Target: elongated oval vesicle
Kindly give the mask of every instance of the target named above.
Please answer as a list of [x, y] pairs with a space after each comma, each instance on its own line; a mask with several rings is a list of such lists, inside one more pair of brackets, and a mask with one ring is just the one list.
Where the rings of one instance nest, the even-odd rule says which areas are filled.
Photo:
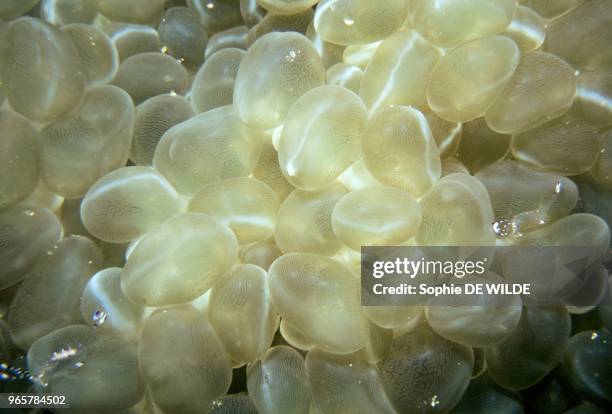
[[[525, 165], [515, 161], [508, 160], [493, 165], [479, 172], [476, 176], [486, 188], [490, 197], [495, 217], [495, 223], [499, 223], [498, 236], [505, 237], [514, 231], [523, 232], [531, 228], [550, 223], [566, 216], [574, 209], [578, 200], [578, 191], [576, 185], [570, 180], [564, 177], [532, 170]], [[509, 229], [505, 223], [510, 224]]]
[[48, 250], [52, 249], [54, 244], [58, 242], [62, 231], [61, 224], [56, 216], [48, 209], [36, 207], [17, 207], [0, 214], [0, 246], [4, 246], [0, 251], [0, 289], [4, 289], [17, 283], [26, 277], [35, 264], [45, 257]]
[[414, 331], [403, 335], [393, 340], [389, 352], [379, 366], [381, 379], [388, 397], [398, 412], [444, 413], [449, 411], [460, 399], [469, 383], [474, 365], [474, 355], [471, 348], [447, 340], [439, 336], [425, 325]]
[[[441, 336], [451, 341], [473, 347], [486, 347], [500, 342], [512, 335], [520, 320], [522, 308], [522, 301], [519, 295], [497, 295], [486, 291], [480, 295], [459, 295], [448, 297], [439, 297], [430, 299], [425, 309], [425, 313], [428, 323], [433, 330]], [[488, 272], [478, 276], [472, 275], [452, 282], [458, 286], [470, 284], [501, 284], [506, 281], [500, 276], [492, 272]]]
[[79, 112], [48, 125], [41, 131], [42, 153], [42, 178], [53, 191], [66, 197], [79, 197], [85, 194], [95, 181], [107, 173], [124, 165], [128, 159], [134, 127], [135, 109], [129, 95], [118, 87], [105, 85], [88, 90]]
[[128, 58], [135, 55], [148, 52], [159, 52], [163, 46], [156, 29], [149, 26], [144, 25], [113, 22], [109, 22], [100, 26], [110, 37], [119, 54], [120, 61], [122, 62]]
[[0, 110], [0, 211], [13, 207], [28, 197], [35, 189], [38, 183], [40, 175], [40, 156], [41, 148], [39, 135], [36, 129], [26, 118], [12, 111]]
[[287, 115], [279, 143], [279, 163], [288, 181], [297, 188], [309, 191], [322, 188], [330, 184], [357, 159], [359, 152], [359, 142], [364, 130], [367, 117], [367, 111], [360, 98], [348, 89], [333, 85], [327, 85], [311, 90], [297, 100]]
[[282, 253], [276, 244], [273, 238], [261, 241], [244, 246], [240, 249], [239, 256], [242, 263], [247, 264], [252, 264], [258, 266], [267, 271], [274, 260], [278, 257], [282, 255]]
[[454, 49], [441, 58], [433, 69], [427, 88], [427, 98], [430, 108], [439, 116], [447, 120], [455, 122], [466, 122], [482, 116], [500, 94], [511, 79], [519, 62], [520, 54], [518, 47], [512, 40], [503, 36], [495, 36], [470, 42]]
[[157, 310], [146, 320], [139, 346], [139, 355], [143, 373], [151, 388], [153, 400], [163, 411], [179, 414], [187, 413], [206, 412], [213, 400], [224, 395], [229, 388], [232, 376], [230, 361], [212, 327], [202, 314], [190, 306], [182, 306]]
[[523, 55], [514, 75], [501, 94], [497, 98], [486, 112], [485, 117], [489, 126], [494, 130], [501, 133], [517, 133], [531, 129], [561, 115], [569, 109], [576, 93], [576, 77], [574, 73], [574, 69], [561, 59], [551, 54], [542, 52], [534, 52]]
[[181, 96], [177, 95], [165, 94], [156, 96], [145, 101], [136, 108], [136, 116], [133, 139], [130, 154], [130, 158], [136, 165], [152, 165], [155, 150], [163, 135], [168, 130], [172, 127], [192, 117], [194, 113], [191, 107], [190, 101]]
[[377, 49], [370, 63], [365, 70], [359, 93], [367, 106], [372, 112], [391, 105], [402, 105], [420, 107], [425, 103], [426, 87], [429, 76], [434, 66], [442, 54], [441, 50], [432, 45], [415, 31], [402, 31], [386, 38]]
[[122, 62], [113, 81], [114, 84], [120, 87], [130, 94], [136, 104], [154, 96], [173, 92], [181, 95], [187, 91], [189, 84], [189, 75], [187, 71], [180, 62], [165, 54], [156, 52], [149, 52], [147, 53], [141, 53], [131, 56]]
[[322, 413], [386, 413], [391, 414], [396, 412], [389, 401], [381, 383], [377, 367], [353, 355], [336, 355], [324, 352], [318, 349], [313, 349], [306, 355], [305, 366], [313, 398], [312, 403]]
[[267, 139], [263, 142], [263, 147], [255, 168], [252, 173], [254, 177], [270, 186], [276, 194], [279, 201], [283, 201], [294, 188], [287, 180], [283, 174], [278, 161], [278, 154], [271, 140]]
[[187, 213], [170, 219], [149, 233], [140, 240], [129, 257], [122, 273], [122, 288], [127, 297], [134, 302], [148, 306], [160, 306], [183, 303], [194, 299], [206, 292], [236, 261], [238, 248], [236, 239], [230, 229], [218, 223], [212, 217], [197, 213]]
[[[37, 392], [48, 393], [65, 396], [66, 401], [70, 401], [70, 410], [77, 412], [94, 412], [98, 413], [121, 412], [136, 404], [144, 395], [146, 384], [140, 373], [137, 350], [135, 346], [120, 338], [97, 334], [92, 328], [82, 325], [72, 325], [54, 331], [37, 340], [28, 351], [27, 360], [29, 373], [33, 379], [34, 387]], [[107, 395], [102, 397], [101, 390]]]
[[18, 16], [25, 13], [34, 7], [40, 0], [8, 0], [4, 1], [0, 7], [0, 17], [3, 19], [10, 19]]
[[231, 47], [221, 50], [209, 57], [206, 61], [200, 68], [194, 78], [191, 90], [191, 105], [196, 113], [201, 113], [222, 106], [232, 104], [235, 79], [241, 62], [245, 54], [243, 50]]
[[315, 348], [315, 345], [307, 338], [296, 328], [289, 324], [286, 319], [281, 319], [279, 331], [284, 341], [292, 347], [298, 350], [303, 351], [308, 351]]
[[589, 63], [590, 64], [577, 72], [577, 87], [576, 96], [570, 109], [569, 114], [594, 126], [599, 127], [608, 127], [612, 125], [612, 72], [610, 69], [612, 66], [612, 55], [602, 54]]
[[208, 310], [208, 316], [220, 339], [231, 358], [235, 361], [249, 363], [261, 358], [270, 346], [279, 322], [278, 316], [272, 307], [266, 272], [258, 266], [247, 264], [243, 264], [234, 267], [211, 289]]
[[[547, 37], [543, 49], [560, 57], [576, 68], [582, 68], [601, 55], [606, 53], [612, 33], [611, 28], [612, 11], [607, 0], [593, 0], [589, 1], [582, 1], [580, 5], [564, 15], [549, 23], [547, 30]], [[571, 0], [557, 2], [547, 2], [539, 1], [547, 6], [566, 3]]]
[[514, 40], [522, 52], [529, 52], [538, 49], [544, 42], [546, 34], [546, 28], [541, 16], [528, 7], [517, 6], [514, 13], [513, 19], [503, 34]]
[[231, 0], [186, 0], [187, 5], [199, 16], [200, 22], [207, 33], [214, 33], [242, 24], [242, 21], [240, 12], [239, 1]]
[[57, 329], [82, 321], [79, 306], [80, 298], [82, 291], [90, 277], [102, 266], [103, 259], [101, 250], [89, 239], [79, 236], [71, 236], [63, 240], [45, 253], [45, 258], [39, 262], [30, 272], [25, 280], [19, 287], [11, 304], [9, 320], [14, 342], [25, 350], [37, 339]]
[[301, 34], [305, 34], [312, 20], [314, 12], [309, 8], [293, 14], [285, 14], [267, 13], [259, 24], [250, 29], [249, 33], [246, 40], [246, 45], [248, 49], [255, 41], [270, 32], [296, 32]]
[[334, 232], [342, 242], [352, 249], [360, 251], [362, 246], [379, 246], [396, 245], [409, 240], [416, 232], [421, 222], [421, 212], [420, 207], [416, 200], [408, 193], [392, 187], [384, 187], [380, 186], [361, 189], [349, 193], [339, 200], [333, 209], [332, 224]]
[[527, 164], [534, 169], [557, 174], [569, 176], [581, 174], [591, 169], [597, 160], [600, 153], [601, 143], [601, 136], [595, 127], [568, 115], [551, 121], [537, 127], [513, 136], [512, 145], [512, 153], [515, 158]]
[[493, 131], [487, 124], [483, 116], [472, 121], [462, 124], [463, 133], [458, 147], [456, 152], [456, 156], [466, 167], [473, 174], [507, 157], [510, 152], [512, 139], [512, 135], [503, 134]]
[[240, 244], [247, 244], [267, 239], [273, 235], [276, 215], [279, 205], [276, 195], [268, 185], [258, 180], [246, 177], [228, 179], [205, 185], [192, 199], [189, 206], [189, 211], [203, 213], [214, 217], [221, 223], [229, 227], [234, 233]]
[[165, 12], [158, 27], [158, 31], [161, 41], [167, 48], [167, 52], [186, 66], [190, 68], [198, 68], [204, 60], [204, 54], [208, 38], [204, 29], [200, 24], [197, 14], [187, 7], [172, 7]]
[[252, 365], [247, 371], [247, 386], [250, 395], [261, 414], [284, 414], [289, 412], [297, 414], [307, 414], [310, 408], [311, 400], [311, 395], [305, 370], [303, 357], [294, 349], [286, 346], [276, 346], [269, 349], [263, 358]]
[[153, 162], [154, 167], [164, 175], [180, 193], [192, 196], [206, 184], [228, 178], [248, 176], [254, 169], [261, 151], [263, 140], [259, 132], [251, 129], [240, 121], [232, 106], [224, 106], [198, 115], [173, 127], [164, 134], [156, 149]]
[[325, 77], [325, 70], [315, 49], [307, 38], [297, 33], [269, 33], [261, 37], [249, 48], [240, 65], [235, 82], [233, 101], [240, 118], [246, 123], [260, 129], [267, 129], [275, 127], [281, 124], [290, 108], [299, 97], [309, 90], [323, 84]]
[[89, 85], [97, 85], [106, 83], [112, 80], [118, 70], [119, 60], [119, 55], [114, 45], [108, 36], [99, 29], [91, 25], [77, 23], [62, 26], [62, 31], [66, 32], [70, 37], [75, 45], [80, 58], [85, 77]]
[[456, 0], [437, 2], [432, 2], [425, 0], [415, 0], [412, 5], [412, 22], [415, 29], [433, 43], [441, 47], [451, 48], [466, 42], [500, 33], [510, 24], [515, 8], [515, 2], [511, 0]]
[[40, 8], [41, 18], [52, 24], [59, 26], [75, 23], [91, 24], [99, 13], [93, 0], [42, 0]]
[[271, 266], [269, 272], [270, 290], [274, 305], [280, 315], [301, 332], [319, 348], [336, 353], [352, 353], [363, 347], [367, 339], [367, 321], [362, 314], [359, 297], [359, 281], [348, 268], [336, 261], [327, 257], [308, 253], [289, 253], [278, 258]]
[[564, 246], [592, 246], [594, 250], [588, 253], [595, 255], [598, 251], [603, 255], [609, 244], [610, 238], [610, 229], [603, 219], [593, 214], [585, 213], [572, 214], [554, 222], [550, 225], [527, 233], [522, 236], [520, 243], [524, 245], [543, 246], [549, 245]]
[[407, 3], [403, 0], [388, 0], [383, 3], [366, 0], [321, 0], [316, 9], [314, 19], [314, 25], [316, 30], [324, 40], [335, 44], [344, 45], [363, 44], [381, 40], [396, 31], [404, 21], [407, 11]]
[[358, 95], [363, 76], [363, 72], [360, 68], [340, 62], [329, 67], [326, 73], [326, 83], [330, 85], [335, 85], [342, 86]]
[[303, 252], [332, 255], [341, 249], [342, 243], [335, 234], [332, 227], [332, 213], [336, 203], [348, 192], [341, 184], [333, 184], [320, 190], [312, 191], [294, 190], [281, 205], [277, 217], [275, 233], [275, 238], [279, 247], [284, 253], [297, 252]]
[[571, 322], [570, 317], [566, 310], [562, 308], [550, 308], [527, 306], [523, 310], [519, 325], [511, 336], [499, 344], [485, 348], [485, 354], [486, 364], [488, 373], [495, 382], [507, 389], [514, 390], [519, 390], [527, 388], [537, 383], [552, 370], [566, 349], [569, 339]]
[[495, 244], [495, 235], [492, 228], [494, 217], [489, 196], [486, 189], [477, 179], [463, 173], [455, 173], [444, 177], [428, 192], [420, 200], [422, 211], [422, 221], [415, 238], [416, 244], [435, 246], [491, 246]]
[[3, 76], [8, 100], [12, 108], [33, 121], [43, 123], [51, 121], [70, 112], [80, 103], [85, 87], [85, 80], [78, 51], [68, 34], [40, 20], [28, 17], [24, 17], [13, 22], [10, 26], [7, 38], [8, 47], [5, 53], [4, 72]]
[[374, 177], [384, 184], [400, 188], [417, 197], [427, 190], [439, 179], [441, 171], [439, 153], [427, 120], [423, 114], [415, 109], [403, 106], [394, 106], [377, 112], [369, 119], [362, 140], [362, 154], [365, 164]]
[[144, 24], [153, 23], [161, 16], [165, 4], [167, 0], [140, 0], [125, 2], [122, 0], [94, 0], [98, 10], [108, 18], [113, 21]]
[[121, 268], [107, 268], [96, 273], [87, 283], [81, 297], [80, 308], [83, 319], [87, 324], [96, 328], [99, 333], [118, 336], [135, 343], [139, 341], [145, 308], [128, 300], [121, 290]]

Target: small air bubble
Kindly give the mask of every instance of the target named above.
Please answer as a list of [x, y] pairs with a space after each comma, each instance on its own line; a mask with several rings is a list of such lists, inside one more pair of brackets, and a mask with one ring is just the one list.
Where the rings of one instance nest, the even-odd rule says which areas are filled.
[[92, 318], [94, 325], [98, 327], [102, 325], [107, 319], [108, 315], [105, 311], [97, 310], [93, 313]]

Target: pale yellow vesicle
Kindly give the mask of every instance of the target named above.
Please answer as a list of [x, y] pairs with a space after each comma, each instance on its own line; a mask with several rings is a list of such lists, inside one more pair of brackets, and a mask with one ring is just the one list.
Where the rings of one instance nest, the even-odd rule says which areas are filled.
[[96, 273], [87, 283], [81, 297], [80, 308], [83, 319], [88, 325], [95, 327], [98, 333], [122, 337], [131, 342], [135, 343], [139, 342], [144, 314], [144, 308], [128, 300], [121, 290], [121, 268], [106, 268]]
[[312, 43], [315, 49], [321, 58], [324, 67], [328, 68], [335, 64], [342, 62], [345, 47], [328, 42], [322, 39], [315, 29], [312, 20], [306, 30], [305, 35]]
[[41, 0], [40, 5], [41, 18], [52, 24], [60, 26], [76, 23], [92, 24], [98, 13], [94, 0]]
[[216, 222], [215, 218], [199, 213], [188, 213], [172, 218], [145, 235], [138, 243], [129, 257], [122, 273], [122, 288], [127, 297], [134, 302], [148, 306], [163, 306], [188, 302], [203, 294], [218, 281], [221, 276], [233, 265], [237, 258], [238, 248], [236, 239], [230, 229]]
[[278, 154], [270, 139], [266, 139], [264, 143], [258, 160], [254, 170], [253, 171], [253, 177], [269, 185], [276, 194], [279, 201], [282, 202], [294, 188], [287, 180], [283, 174], [278, 161]]
[[187, 5], [199, 16], [200, 22], [206, 32], [211, 33], [222, 31], [236, 26], [242, 24], [239, 1], [233, 0], [186, 0]]
[[42, 123], [49, 122], [69, 113], [79, 104], [84, 92], [85, 80], [78, 51], [68, 34], [41, 20], [28, 17], [23, 17], [12, 22], [7, 37], [7, 45], [4, 58], [3, 76], [8, 100], [12, 108], [33, 121]]
[[79, 197], [85, 194], [95, 181], [107, 173], [125, 165], [128, 158], [134, 129], [135, 108], [132, 101], [126, 92], [115, 86], [106, 85], [89, 89], [78, 112], [48, 125], [41, 131], [42, 153], [42, 177], [46, 184], [55, 192], [66, 197]]
[[370, 320], [373, 323], [382, 328], [389, 329], [408, 329], [412, 327], [416, 327], [423, 319], [423, 306], [374, 306], [372, 307], [364, 307], [364, 312]]
[[507, 157], [510, 151], [512, 136], [495, 132], [487, 124], [484, 117], [482, 117], [463, 124], [463, 132], [461, 140], [456, 152], [457, 157], [467, 168], [473, 175], [482, 169]]
[[533, 51], [539, 48], [544, 42], [546, 34], [546, 27], [541, 16], [528, 7], [517, 6], [515, 10], [513, 18], [510, 24], [502, 34], [514, 40], [523, 53]]
[[59, 241], [62, 231], [61, 224], [56, 216], [50, 211], [44, 208], [25, 206], [27, 207], [17, 207], [0, 214], [0, 243], [3, 247], [0, 251], [0, 289], [5, 289], [19, 282], [26, 277], [31, 269], [46, 256], [47, 252]]
[[308, 352], [305, 361], [305, 367], [312, 395], [312, 403], [320, 412], [345, 414], [354, 413], [372, 413], [390, 414], [397, 413], [389, 401], [381, 383], [377, 366], [361, 359], [355, 355], [336, 355], [315, 349]]
[[197, 14], [187, 7], [172, 7], [165, 12], [157, 29], [161, 40], [168, 53], [186, 66], [191, 69], [197, 69], [203, 62], [208, 37], [204, 29], [200, 24]]
[[231, 178], [211, 183], [205, 186], [197, 193], [192, 198], [189, 205], [189, 211], [207, 214], [215, 219], [220, 223], [229, 227], [234, 233], [239, 243], [244, 244], [253, 243], [267, 239], [274, 234], [275, 221], [279, 203], [275, 193], [268, 185], [256, 179], [247, 177]]
[[518, 233], [525, 232], [526, 230], [551, 223], [568, 215], [574, 208], [578, 200], [578, 191], [576, 185], [569, 179], [564, 177], [532, 170], [525, 165], [516, 161], [506, 160], [479, 171], [476, 176], [486, 188], [490, 197], [497, 226], [498, 237], [504, 237]]
[[187, 71], [180, 62], [165, 54], [157, 52], [148, 52], [131, 56], [122, 62], [113, 81], [114, 84], [120, 87], [130, 94], [136, 104], [140, 103], [149, 98], [162, 94], [173, 93], [182, 94], [187, 91], [189, 84], [189, 76]]
[[247, 386], [249, 394], [257, 407], [258, 412], [262, 414], [285, 414], [289, 412], [297, 414], [308, 414], [311, 402], [311, 395], [303, 358], [295, 349], [287, 346], [276, 346], [269, 349], [263, 357], [247, 369]]
[[520, 54], [518, 46], [509, 38], [502, 36], [496, 36], [477, 40], [464, 44], [452, 50], [440, 59], [432, 71], [427, 88], [427, 100], [430, 108], [440, 117], [453, 122], [466, 122], [482, 116], [492, 103], [502, 92], [512, 77], [519, 62]]
[[355, 66], [363, 70], [365, 70], [372, 59], [375, 53], [378, 48], [382, 43], [382, 41], [378, 41], [370, 43], [357, 45], [350, 45], [345, 48], [342, 54], [342, 61], [349, 65]]
[[[451, 341], [472, 347], [486, 347], [500, 342], [512, 335], [520, 320], [522, 308], [522, 301], [520, 295], [495, 295], [486, 291], [482, 294], [476, 295], [456, 295], [449, 297], [439, 297], [430, 299], [425, 309], [425, 316], [430, 327], [441, 336]], [[467, 287], [468, 284], [500, 284], [505, 283], [504, 278], [492, 272], [487, 272], [482, 275], [472, 275], [459, 279], [453, 280], [454, 285]]]
[[119, 57], [118, 52], [111, 40], [104, 32], [93, 26], [80, 23], [74, 23], [62, 27], [62, 31], [66, 32], [72, 40], [78, 52], [85, 77], [89, 85], [98, 85], [107, 83], [113, 79], [118, 69], [119, 61]]
[[449, 412], [453, 406], [457, 404], [468, 385], [472, 374], [474, 362], [474, 355], [471, 348], [447, 340], [439, 336], [426, 325], [422, 325], [419, 329], [405, 334], [394, 339], [386, 356], [379, 365], [381, 379], [386, 393], [397, 412], [422, 412], [432, 414]]
[[121, 243], [132, 241], [145, 234], [169, 218], [179, 213], [183, 207], [177, 193], [163, 176], [150, 167], [131, 166], [116, 170], [106, 175], [93, 185], [85, 196], [81, 205], [81, 218], [85, 227], [91, 234], [100, 239], [108, 242]]
[[[82, 325], [72, 325], [54, 331], [37, 340], [29, 349], [27, 355], [28, 372], [32, 379], [32, 389], [38, 393], [50, 393], [63, 396], [70, 404], [69, 412], [80, 413], [93, 413], [126, 412], [144, 396], [146, 383], [140, 372], [137, 350], [135, 346], [120, 338], [103, 335], [97, 335], [93, 328]], [[106, 395], [102, 398], [101, 389]]]
[[523, 5], [532, 9], [544, 18], [553, 19], [558, 17], [572, 10], [582, 4], [586, 0], [557, 0], [553, 1], [547, 0], [519, 0], [518, 2]]
[[348, 192], [342, 185], [335, 183], [325, 188], [314, 191], [294, 190], [281, 205], [277, 216], [275, 234], [276, 243], [283, 253], [298, 252], [306, 252], [327, 255], [332, 255], [341, 249], [342, 243], [335, 234], [332, 228], [332, 214], [335, 204]]
[[82, 319], [79, 306], [81, 293], [90, 277], [101, 268], [103, 260], [102, 253], [98, 247], [89, 239], [79, 236], [72, 236], [64, 239], [44, 253], [44, 258], [36, 264], [19, 287], [11, 304], [8, 321], [11, 328], [11, 334], [14, 341], [21, 349], [26, 349], [37, 339], [57, 329], [73, 324], [80, 323]]
[[307, 91], [324, 83], [325, 71], [321, 59], [309, 40], [305, 37], [297, 33], [274, 33], [266, 34], [257, 40], [249, 49], [245, 55], [238, 71], [234, 87], [233, 102], [240, 118], [246, 123], [260, 129], [267, 129], [275, 127], [281, 124], [290, 108], [297, 99]]
[[156, 23], [162, 14], [166, 0], [137, 0], [127, 2], [123, 0], [94, 0], [96, 6], [99, 12], [106, 16], [110, 20], [121, 22], [146, 24]]
[[544, 46], [544, 50], [554, 54], [565, 60], [574, 67], [581, 69], [602, 55], [609, 53], [610, 37], [612, 33], [610, 22], [612, 18], [612, 10], [607, 0], [584, 1], [577, 7], [550, 23], [547, 28], [547, 36]]
[[190, 306], [181, 306], [156, 311], [146, 320], [139, 346], [139, 356], [143, 373], [148, 382], [155, 404], [167, 413], [186, 414], [200, 412], [207, 412], [212, 401], [226, 394], [231, 382], [232, 376], [230, 361], [218, 337], [204, 315]]
[[384, 2], [365, 0], [321, 0], [315, 9], [314, 25], [317, 32], [326, 41], [340, 45], [348, 45], [363, 44], [381, 40], [391, 34], [399, 28], [403, 22], [407, 13], [407, 5], [405, 0], [388, 0]]
[[341, 86], [357, 94], [358, 94], [363, 76], [363, 71], [357, 67], [340, 62], [329, 67], [326, 73], [326, 83], [329, 85], [336, 85]]
[[5, 19], [10, 19], [18, 16], [23, 14], [27, 12], [35, 6], [40, 0], [4, 0], [0, 6], [0, 18]]
[[152, 165], [156, 147], [163, 135], [172, 127], [192, 117], [194, 113], [189, 100], [179, 95], [164, 94], [156, 96], [147, 100], [136, 107], [136, 117], [134, 129], [134, 135], [130, 152], [130, 160], [137, 165], [143, 165], [148, 166]]
[[572, 106], [570, 109], [569, 114], [590, 124], [597, 127], [608, 127], [612, 125], [612, 54], [604, 54], [589, 63], [584, 69], [578, 71], [576, 95]]
[[262, 148], [263, 138], [261, 133], [248, 127], [241, 122], [232, 106], [224, 106], [193, 117], [173, 127], [163, 135], [155, 151], [153, 162], [154, 167], [164, 175], [180, 193], [192, 196], [206, 184], [228, 178], [248, 176], [255, 167]]
[[359, 96], [345, 88], [333, 85], [327, 85], [309, 91], [297, 100], [287, 115], [278, 146], [279, 164], [288, 181], [297, 188], [310, 191], [322, 188], [330, 184], [357, 159], [359, 152], [359, 143], [365, 127], [367, 112]]
[[519, 133], [533, 128], [559, 116], [566, 112], [571, 106], [575, 96], [577, 83], [574, 69], [561, 59], [551, 54], [542, 52], [532, 52], [523, 55], [514, 75], [504, 90], [487, 110], [485, 115], [488, 125], [494, 130], [501, 133]]
[[267, 271], [272, 262], [278, 257], [283, 254], [275, 242], [273, 238], [242, 246], [239, 252], [239, 258], [242, 263], [256, 265]]
[[515, 8], [515, 2], [511, 0], [440, 0], [436, 1], [422, 0], [414, 0], [411, 5], [412, 11], [412, 23], [415, 29], [430, 41], [440, 47], [451, 48], [467, 42], [500, 33], [510, 24]]
[[420, 200], [422, 211], [422, 221], [415, 238], [417, 245], [432, 246], [495, 246], [495, 235], [492, 228], [494, 217], [489, 196], [486, 189], [477, 179], [463, 173], [455, 173], [444, 177], [429, 191]]
[[248, 32], [248, 27], [244, 26], [239, 26], [216, 33], [210, 37], [206, 46], [205, 59], [207, 60], [215, 53], [220, 50], [227, 48], [237, 48], [242, 50], [246, 50], [246, 39]]
[[362, 158], [360, 158], [354, 163], [338, 177], [338, 180], [347, 190], [352, 191], [364, 188], [383, 185], [369, 172]]
[[262, 7], [270, 12], [281, 14], [291, 14], [307, 9], [311, 8], [320, 0], [257, 0], [257, 3]]
[[304, 351], [308, 351], [315, 348], [315, 345], [300, 332], [294, 327], [288, 323], [286, 319], [282, 319], [279, 327], [279, 331], [284, 341], [292, 347], [298, 350]]
[[441, 170], [439, 153], [427, 120], [423, 114], [415, 109], [403, 106], [395, 106], [377, 112], [370, 117], [362, 141], [362, 154], [365, 165], [375, 178], [383, 184], [398, 187], [417, 197], [432, 186], [439, 179]]
[[362, 246], [385, 246], [396, 245], [410, 239], [416, 232], [419, 226], [421, 218], [421, 211], [418, 203], [410, 194], [396, 188], [383, 186], [360, 189], [349, 193], [339, 200], [333, 209], [332, 220], [333, 231], [344, 244], [359, 252]]
[[233, 267], [211, 290], [208, 309], [208, 317], [230, 357], [236, 362], [250, 363], [262, 358], [271, 345], [275, 332], [278, 328], [279, 319], [275, 311], [272, 307], [266, 272], [260, 267], [249, 264], [244, 264]]
[[427, 82], [434, 66], [442, 54], [441, 50], [432, 45], [415, 31], [403, 31], [394, 34], [385, 39], [376, 50], [364, 73], [359, 94], [371, 112], [393, 105], [402, 105], [422, 107], [425, 101]]
[[55, 213], [59, 211], [65, 200], [63, 197], [55, 193], [41, 180], [31, 194], [19, 204], [24, 207], [31, 206], [45, 208]]
[[595, 163], [600, 152], [601, 144], [601, 135], [593, 126], [568, 116], [564, 116], [522, 133], [513, 136], [512, 145], [512, 153], [515, 158], [524, 162], [534, 169], [567, 176], [582, 174], [592, 168]]
[[194, 77], [190, 93], [191, 97], [191, 104], [195, 113], [201, 113], [222, 106], [232, 104], [235, 79], [238, 71], [239, 66], [245, 54], [243, 50], [235, 48], [225, 48], [212, 55], [200, 68]]
[[361, 311], [359, 296], [359, 280], [349, 269], [338, 262], [325, 256], [306, 253], [289, 253], [278, 258], [271, 266], [269, 272], [270, 291], [275, 308], [283, 319], [295, 327], [319, 348], [336, 353], [349, 353], [357, 351], [365, 345], [368, 333], [367, 322]]
[[158, 33], [156, 29], [152, 27], [143, 25], [103, 21], [99, 18], [98, 21], [94, 22], [94, 26], [98, 27], [104, 31], [111, 39], [119, 54], [119, 58], [121, 62], [132, 56], [143, 53], [152, 52], [159, 52], [163, 47]]
[[13, 207], [28, 197], [35, 189], [38, 183], [40, 175], [40, 137], [34, 126], [24, 117], [14, 112], [6, 110], [0, 110], [0, 211]]

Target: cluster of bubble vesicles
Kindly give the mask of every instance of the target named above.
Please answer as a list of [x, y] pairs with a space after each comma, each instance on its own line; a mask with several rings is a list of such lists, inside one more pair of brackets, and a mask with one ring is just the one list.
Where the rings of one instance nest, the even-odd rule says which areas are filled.
[[[408, 307], [361, 307], [359, 288], [360, 247], [387, 245], [546, 245], [591, 246], [601, 256], [609, 249], [612, 196], [612, 0], [1, 0], [0, 11], [0, 388], [7, 392], [35, 391], [66, 396], [74, 413], [431, 413], [550, 412], [597, 413], [611, 410], [612, 307], [596, 305], [611, 289], [607, 267], [599, 265], [589, 277], [599, 287], [587, 306], [525, 307], [519, 298], [503, 300], [485, 295], [454, 308], [426, 303]], [[539, 269], [532, 257], [514, 257], [518, 267], [491, 269], [480, 279], [497, 282], [521, 277], [520, 269]]]

